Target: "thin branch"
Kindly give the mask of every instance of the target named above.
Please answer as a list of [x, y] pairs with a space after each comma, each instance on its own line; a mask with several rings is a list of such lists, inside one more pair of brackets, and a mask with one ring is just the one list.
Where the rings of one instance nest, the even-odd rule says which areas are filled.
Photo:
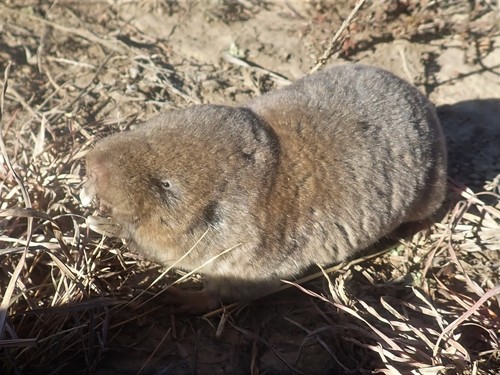
[[354, 17], [358, 11], [362, 6], [366, 0], [359, 0], [358, 2], [347, 18], [343, 23], [331, 40], [329, 46], [325, 51], [314, 67], [311, 69], [310, 74], [315, 72], [326, 64], [327, 60], [333, 55], [334, 51], [337, 41], [341, 35], [347, 28], [350, 24], [354, 18]]

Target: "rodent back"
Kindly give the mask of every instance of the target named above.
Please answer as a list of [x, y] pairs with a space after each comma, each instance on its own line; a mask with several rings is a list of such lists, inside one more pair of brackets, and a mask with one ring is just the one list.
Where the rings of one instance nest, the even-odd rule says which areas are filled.
[[[255, 99], [247, 105], [272, 126], [282, 144], [281, 167], [282, 176], [277, 191], [275, 212], [284, 212], [283, 217], [293, 217], [282, 232], [282, 240], [294, 238], [287, 246], [302, 249], [304, 262], [313, 253], [319, 263], [331, 259], [342, 259], [359, 249], [368, 246], [403, 222], [411, 220], [413, 211], [429, 200], [432, 204], [424, 210], [428, 215], [435, 210], [443, 198], [446, 160], [440, 127], [431, 104], [416, 88], [388, 72], [376, 68], [359, 65], [346, 65], [329, 68], [317, 74], [306, 77], [285, 88]], [[439, 188], [429, 192], [425, 187], [433, 183]], [[433, 196], [423, 197], [426, 190]]]

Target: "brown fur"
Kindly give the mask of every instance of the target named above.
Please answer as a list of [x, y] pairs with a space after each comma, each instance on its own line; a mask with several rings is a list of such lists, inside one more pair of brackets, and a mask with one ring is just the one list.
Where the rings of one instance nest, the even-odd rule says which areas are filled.
[[285, 88], [254, 99], [244, 107], [202, 105], [158, 115], [135, 130], [114, 135], [103, 140], [87, 156], [88, 181], [83, 192], [86, 197], [96, 194], [102, 204], [110, 209], [112, 220], [121, 226], [121, 236], [129, 239], [143, 256], [164, 264], [174, 264], [208, 230], [202, 241], [178, 266], [189, 270], [194, 269], [226, 249], [237, 246], [234, 250], [214, 261], [200, 271], [208, 278], [207, 288], [227, 300], [251, 298], [282, 278], [294, 278], [312, 264], [328, 264], [340, 261], [371, 245], [403, 223], [423, 219], [440, 207], [445, 191], [446, 155], [442, 132], [432, 104], [410, 84], [383, 70], [363, 65], [335, 66], [304, 78]]

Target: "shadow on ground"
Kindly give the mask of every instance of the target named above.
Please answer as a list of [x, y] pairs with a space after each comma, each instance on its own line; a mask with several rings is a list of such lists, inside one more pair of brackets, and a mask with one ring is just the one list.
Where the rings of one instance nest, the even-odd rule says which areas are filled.
[[459, 102], [452, 105], [444, 105], [437, 108], [438, 116], [442, 124], [447, 142], [448, 150], [449, 176], [454, 180], [470, 187], [476, 191], [481, 189], [486, 181], [491, 181], [500, 174], [500, 99], [485, 99], [483, 100], [472, 100]]

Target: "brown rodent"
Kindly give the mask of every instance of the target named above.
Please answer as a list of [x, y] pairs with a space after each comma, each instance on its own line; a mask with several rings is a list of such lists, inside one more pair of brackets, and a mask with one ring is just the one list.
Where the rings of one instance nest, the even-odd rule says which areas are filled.
[[[343, 65], [331, 67], [299, 80], [287, 87], [256, 98], [243, 107], [202, 105], [160, 114], [134, 130], [113, 135], [99, 142], [87, 155], [87, 181], [82, 191], [82, 202], [89, 204], [94, 196], [110, 211], [112, 223], [119, 229], [112, 234], [129, 239], [135, 249], [145, 257], [163, 264], [176, 263], [204, 235], [194, 249], [176, 265], [190, 271], [208, 262], [200, 271], [207, 279], [204, 295], [210, 296], [204, 306], [193, 307], [192, 311], [198, 313], [211, 307], [220, 297], [223, 301], [244, 300], [258, 296], [281, 279], [292, 279], [313, 264], [325, 265], [341, 261], [367, 247], [391, 232], [402, 223], [424, 219], [438, 208], [444, 198], [446, 173], [446, 150], [440, 125], [432, 105], [417, 89], [387, 71], [365, 65]], [[227, 249], [233, 249], [211, 262], [208, 261]]]

